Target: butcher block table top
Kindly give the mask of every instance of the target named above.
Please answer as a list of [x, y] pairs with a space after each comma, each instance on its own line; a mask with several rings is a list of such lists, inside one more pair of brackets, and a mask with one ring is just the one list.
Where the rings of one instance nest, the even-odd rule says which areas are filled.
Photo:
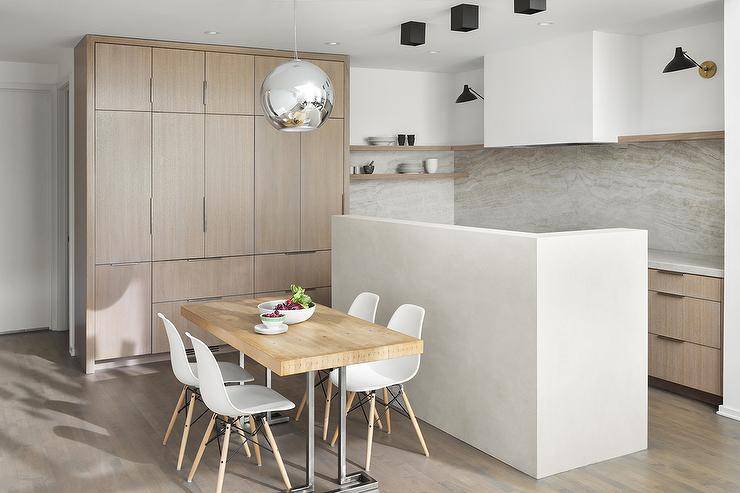
[[288, 332], [276, 335], [262, 335], [254, 332], [254, 326], [261, 323], [257, 304], [275, 299], [273, 297], [233, 301], [216, 301], [182, 305], [181, 312], [184, 317], [204, 330], [212, 334], [278, 375], [285, 376], [318, 370], [336, 368], [354, 364], [419, 354], [423, 353], [423, 341], [374, 323], [363, 320], [322, 305], [317, 304], [314, 315], [307, 321], [289, 326]]

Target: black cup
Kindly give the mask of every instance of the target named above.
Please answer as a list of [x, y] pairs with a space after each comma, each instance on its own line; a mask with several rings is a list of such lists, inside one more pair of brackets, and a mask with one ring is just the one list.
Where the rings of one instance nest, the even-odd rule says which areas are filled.
[[404, 134], [398, 134], [397, 139], [398, 145], [400, 146], [404, 146], [406, 141], [406, 135]]
[[410, 146], [414, 146], [415, 142], [415, 136], [414, 134], [410, 134], [406, 136], [408, 141], [408, 145]]

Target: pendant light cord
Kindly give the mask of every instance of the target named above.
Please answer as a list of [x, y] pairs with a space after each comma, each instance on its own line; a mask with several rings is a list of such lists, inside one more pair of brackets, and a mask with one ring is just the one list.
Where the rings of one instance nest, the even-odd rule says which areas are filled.
[[296, 0], [293, 0], [293, 10], [294, 32], [294, 56], [295, 60], [298, 60], [297, 41], [297, 23], [296, 4]]

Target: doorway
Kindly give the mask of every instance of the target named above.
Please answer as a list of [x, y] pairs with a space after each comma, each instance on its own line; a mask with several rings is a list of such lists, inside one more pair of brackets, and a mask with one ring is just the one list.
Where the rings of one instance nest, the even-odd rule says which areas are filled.
[[56, 117], [57, 138], [56, 167], [56, 180], [55, 235], [55, 274], [52, 279], [56, 285], [52, 318], [52, 330], [68, 330], [70, 326], [69, 319], [69, 277], [70, 267], [69, 196], [70, 170], [69, 147], [69, 82], [57, 88], [56, 102], [57, 106]]

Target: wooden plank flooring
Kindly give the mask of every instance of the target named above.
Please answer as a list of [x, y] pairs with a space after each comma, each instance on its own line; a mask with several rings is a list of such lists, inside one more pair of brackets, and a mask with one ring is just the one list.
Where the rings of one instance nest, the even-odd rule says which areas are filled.
[[[161, 445], [162, 436], [180, 389], [167, 363], [103, 371], [85, 377], [66, 354], [66, 333], [40, 332], [0, 336], [0, 492], [211, 492], [215, 490], [218, 462], [217, 451], [210, 445], [192, 484], [185, 479], [207, 421], [201, 419], [193, 427], [182, 472], [175, 471], [182, 421], [178, 421], [167, 448]], [[410, 422], [394, 415], [393, 435], [377, 431], [373, 449], [372, 475], [379, 480], [383, 493], [516, 492], [574, 493], [587, 492], [740, 492], [740, 423], [717, 416], [712, 407], [657, 390], [650, 389], [650, 449], [537, 481], [422, 422], [431, 457], [422, 456]], [[223, 491], [278, 492], [282, 483], [273, 457], [265, 452], [261, 469], [242, 454], [229, 461]], [[303, 475], [303, 423], [292, 423], [273, 427], [292, 482], [298, 485]], [[349, 469], [358, 469], [364, 458], [366, 429], [356, 417], [350, 420]], [[318, 489], [332, 486], [326, 479], [335, 472], [335, 452], [317, 438]], [[275, 388], [297, 402], [304, 391], [302, 377], [275, 378]], [[323, 414], [319, 390], [317, 417]], [[261, 369], [255, 365], [249, 368], [258, 376]], [[231, 452], [236, 452], [238, 443], [234, 441]]]

